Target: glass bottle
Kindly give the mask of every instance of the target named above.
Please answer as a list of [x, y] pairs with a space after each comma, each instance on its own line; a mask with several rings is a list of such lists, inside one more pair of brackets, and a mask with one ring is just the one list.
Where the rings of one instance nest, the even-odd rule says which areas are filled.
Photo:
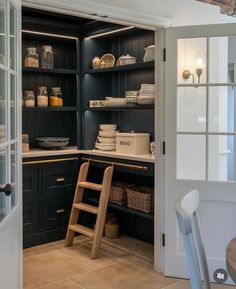
[[22, 134], [22, 152], [29, 152], [29, 134]]
[[39, 67], [39, 57], [37, 53], [37, 48], [33, 47], [28, 47], [27, 49], [27, 53], [25, 57], [25, 67]]
[[41, 67], [44, 68], [53, 69], [54, 65], [54, 55], [52, 50], [52, 46], [48, 45], [44, 45], [43, 47], [43, 51], [41, 55]]
[[40, 107], [47, 107], [48, 105], [48, 100], [47, 87], [45, 86], [40, 86], [38, 87], [37, 100], [37, 106]]
[[35, 100], [34, 91], [25, 91], [24, 96], [24, 103], [25, 107], [34, 107], [35, 105]]
[[55, 107], [59, 107], [63, 106], [63, 97], [61, 91], [61, 87], [53, 87], [51, 88], [50, 101], [50, 106]]

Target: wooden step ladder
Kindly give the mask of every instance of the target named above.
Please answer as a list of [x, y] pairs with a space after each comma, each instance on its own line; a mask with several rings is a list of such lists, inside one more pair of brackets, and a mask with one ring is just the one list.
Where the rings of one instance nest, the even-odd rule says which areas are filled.
[[[102, 184], [87, 182], [87, 176], [90, 163], [90, 159], [88, 162], [82, 164], [80, 169], [71, 212], [67, 233], [66, 237], [65, 246], [72, 246], [75, 233], [76, 232], [80, 233], [89, 237], [93, 238], [93, 242], [91, 254], [91, 259], [94, 259], [98, 257], [102, 239], [105, 221], [110, 189], [112, 179], [113, 171], [114, 166], [112, 165], [106, 168], [104, 172]], [[94, 230], [90, 228], [77, 224], [80, 210], [82, 210], [97, 215], [95, 228]], [[93, 206], [82, 202], [84, 190], [87, 188], [100, 192], [100, 198], [98, 207]]]

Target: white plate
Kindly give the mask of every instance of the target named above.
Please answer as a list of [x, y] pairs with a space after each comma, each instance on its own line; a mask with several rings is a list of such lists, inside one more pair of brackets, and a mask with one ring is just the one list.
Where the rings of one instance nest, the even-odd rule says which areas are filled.
[[115, 124], [100, 124], [100, 129], [103, 131], [115, 131], [117, 129], [117, 125]]
[[99, 136], [105, 138], [112, 138], [116, 137], [116, 133], [120, 132], [118, 130], [110, 131], [104, 131], [100, 130], [99, 132]]
[[141, 97], [143, 98], [139, 97], [137, 100], [137, 104], [142, 105], [149, 105], [154, 104], [154, 98], [146, 97]]
[[99, 143], [104, 144], [115, 144], [116, 142], [116, 137], [108, 138], [104, 137], [106, 138], [98, 136], [98, 139]]
[[116, 149], [116, 144], [101, 144], [97, 142], [95, 144], [95, 148], [96, 148], [103, 151], [115, 151]]

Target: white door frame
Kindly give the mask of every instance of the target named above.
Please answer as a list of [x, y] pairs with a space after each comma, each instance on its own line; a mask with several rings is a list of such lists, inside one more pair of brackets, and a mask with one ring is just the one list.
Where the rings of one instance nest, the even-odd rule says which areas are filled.
[[[88, 1], [78, 0], [77, 5], [74, 10], [68, 8], [68, 4], [66, 1], [64, 8], [58, 7], [58, 0], [40, 0], [35, 3], [35, 1], [27, 0], [22, 0], [22, 6], [44, 10], [81, 17], [101, 21], [114, 23], [124, 25], [133, 25], [145, 29], [155, 31], [155, 43], [158, 43], [156, 51], [155, 76], [156, 87], [157, 94], [155, 102], [155, 129], [156, 141], [155, 180], [155, 204], [154, 227], [154, 269], [159, 272], [163, 272], [164, 264], [164, 249], [163, 251], [161, 236], [164, 231], [164, 201], [163, 186], [164, 182], [159, 179], [164, 177], [163, 155], [161, 155], [162, 137], [164, 130], [163, 121], [164, 101], [163, 103], [164, 88], [163, 84], [164, 66], [162, 61], [162, 57], [164, 40], [164, 30], [160, 27], [166, 27], [172, 24], [171, 19], [151, 15], [143, 13], [138, 13], [128, 10], [115, 7], [112, 10], [110, 5], [99, 5], [93, 2]], [[109, 15], [109, 18], [101, 16], [105, 14]]]

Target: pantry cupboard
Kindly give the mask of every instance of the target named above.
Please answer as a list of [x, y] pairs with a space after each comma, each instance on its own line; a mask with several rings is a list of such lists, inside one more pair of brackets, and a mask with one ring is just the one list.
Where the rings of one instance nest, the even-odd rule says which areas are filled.
[[[128, 183], [132, 182], [137, 186], [154, 187], [154, 159], [149, 155], [143, 158], [126, 156], [117, 156], [116, 153], [97, 152], [93, 150], [100, 123], [112, 123], [117, 124], [120, 132], [144, 132], [150, 134], [150, 141], [154, 141], [154, 104], [143, 105], [95, 106], [90, 105], [90, 100], [101, 101], [108, 97], [124, 97], [126, 91], [140, 90], [142, 83], [154, 84], [155, 73], [153, 59], [144, 62], [145, 48], [154, 44], [154, 32], [132, 27], [128, 27], [37, 10], [27, 8], [23, 8], [22, 39], [23, 80], [22, 87], [23, 91], [33, 91], [36, 99], [38, 87], [44, 87], [48, 94], [54, 87], [61, 87], [63, 105], [54, 107], [50, 105], [50, 96], [48, 106], [37, 105], [37, 99], [32, 107], [23, 106], [22, 127], [23, 133], [29, 135], [30, 152], [23, 155], [23, 199], [24, 221], [24, 246], [27, 247], [59, 239], [64, 238], [72, 201], [77, 175], [81, 162], [89, 158], [94, 160], [89, 177], [98, 181], [106, 163], [113, 162], [117, 163], [115, 170], [113, 181]], [[146, 213], [115, 204], [110, 203], [108, 210], [117, 214], [121, 232], [150, 243], [154, 243], [154, 212]], [[58, 136], [70, 138], [68, 150], [73, 148], [73, 153], [68, 153], [66, 148], [61, 152], [45, 154], [37, 149], [36, 137], [52, 137]], [[129, 54], [136, 58], [136, 63], [120, 66], [104, 67], [93, 69], [93, 59], [108, 53], [112, 54], [116, 60], [121, 56]], [[51, 46], [53, 53], [53, 68], [42, 67], [41, 57], [45, 46]], [[35, 47], [39, 58], [39, 63], [33, 67], [25, 66], [25, 58], [27, 54], [27, 49]], [[97, 198], [89, 191], [85, 198], [92, 204], [97, 203]], [[88, 215], [83, 214], [82, 221], [93, 226], [93, 219]]]

